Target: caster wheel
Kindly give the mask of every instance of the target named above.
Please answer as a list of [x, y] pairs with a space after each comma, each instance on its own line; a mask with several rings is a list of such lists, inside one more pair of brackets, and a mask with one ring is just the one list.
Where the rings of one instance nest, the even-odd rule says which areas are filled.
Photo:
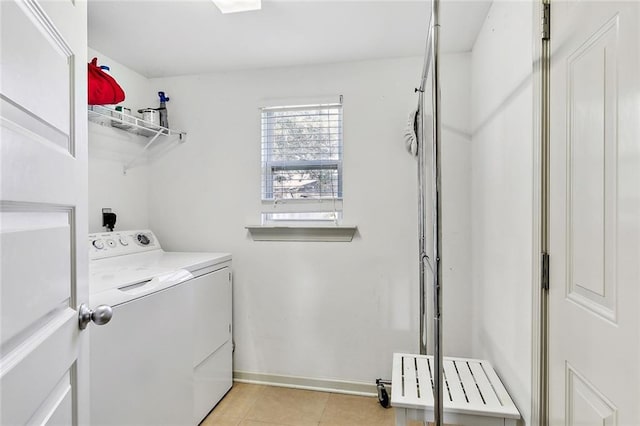
[[383, 384], [379, 384], [378, 387], [378, 399], [381, 406], [385, 408], [389, 408], [390, 406], [389, 396], [387, 391]]

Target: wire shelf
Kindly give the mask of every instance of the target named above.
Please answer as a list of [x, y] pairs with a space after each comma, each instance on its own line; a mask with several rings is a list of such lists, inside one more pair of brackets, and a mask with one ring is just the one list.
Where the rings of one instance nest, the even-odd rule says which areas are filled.
[[106, 126], [110, 126], [135, 134], [150, 138], [160, 136], [177, 136], [182, 142], [186, 137], [186, 132], [181, 131], [160, 126], [145, 120], [104, 106], [95, 105], [89, 106], [88, 117], [90, 121]]

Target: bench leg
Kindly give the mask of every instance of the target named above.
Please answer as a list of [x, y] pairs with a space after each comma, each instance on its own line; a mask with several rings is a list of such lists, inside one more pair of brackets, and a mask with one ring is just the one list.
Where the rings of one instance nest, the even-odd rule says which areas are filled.
[[396, 426], [406, 426], [407, 422], [407, 410], [403, 408], [394, 408], [395, 412], [395, 422]]
[[[450, 413], [444, 412], [444, 421], [445, 425], [466, 426], [517, 426], [517, 420], [509, 419], [498, 417], [481, 416], [455, 413]], [[433, 414], [431, 410], [424, 410], [401, 408], [395, 407], [395, 414], [396, 426], [406, 426], [409, 420], [416, 420], [426, 425], [432, 426]]]

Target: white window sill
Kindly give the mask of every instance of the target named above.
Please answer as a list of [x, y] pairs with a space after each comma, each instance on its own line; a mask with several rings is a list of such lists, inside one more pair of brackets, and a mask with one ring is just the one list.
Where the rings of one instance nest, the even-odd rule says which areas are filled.
[[251, 225], [245, 227], [250, 233], [254, 241], [309, 241], [332, 242], [351, 242], [358, 226], [312, 225]]

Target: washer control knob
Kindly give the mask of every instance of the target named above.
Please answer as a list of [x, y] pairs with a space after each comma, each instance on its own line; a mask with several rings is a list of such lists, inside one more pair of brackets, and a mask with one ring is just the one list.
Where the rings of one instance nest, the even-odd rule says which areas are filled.
[[138, 234], [136, 238], [140, 244], [145, 246], [150, 244], [149, 243], [151, 242], [149, 237], [147, 235], [143, 234]]
[[92, 243], [92, 244], [96, 249], [101, 250], [105, 248], [104, 243], [102, 240], [94, 240]]
[[119, 241], [122, 246], [128, 246], [129, 244], [126, 240], [126, 238], [121, 237], [120, 236]]

